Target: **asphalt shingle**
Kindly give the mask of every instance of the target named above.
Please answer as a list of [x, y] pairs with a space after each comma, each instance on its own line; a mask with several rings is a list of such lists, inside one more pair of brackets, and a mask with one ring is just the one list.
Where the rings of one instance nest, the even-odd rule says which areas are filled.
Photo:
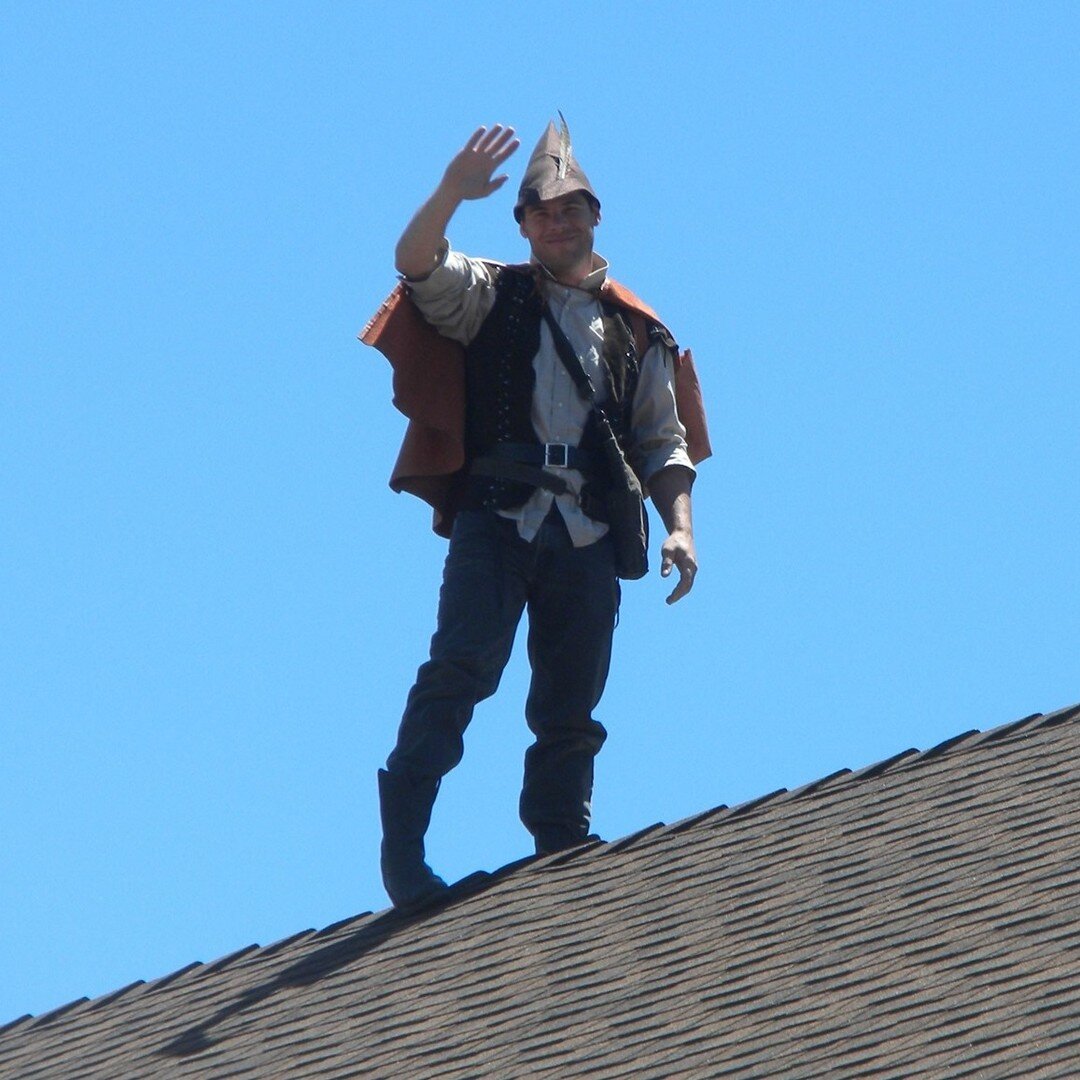
[[51, 1080], [132, 1077], [686, 1077], [1070, 1077], [1080, 1056], [1080, 788], [1080, 706], [1046, 716], [1032, 716], [985, 733], [967, 732], [925, 752], [910, 750], [856, 772], [842, 771], [791, 792], [775, 792], [734, 808], [718, 807], [672, 825], [657, 824], [620, 840], [476, 875], [454, 888], [450, 904], [416, 914], [364, 913], [318, 932], [307, 930], [265, 948], [250, 946], [231, 955], [0, 1027], [0, 1076]]

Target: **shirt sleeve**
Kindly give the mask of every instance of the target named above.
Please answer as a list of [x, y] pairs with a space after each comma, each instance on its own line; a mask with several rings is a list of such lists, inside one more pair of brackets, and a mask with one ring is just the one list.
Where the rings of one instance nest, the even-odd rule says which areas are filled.
[[647, 486], [650, 479], [663, 468], [675, 465], [681, 466], [696, 474], [687, 450], [686, 431], [678, 416], [675, 395], [675, 355], [663, 341], [654, 341], [645, 353], [635, 394], [631, 422], [634, 448], [631, 463], [638, 475]]
[[420, 280], [404, 279], [410, 295], [426, 320], [445, 336], [466, 346], [472, 341], [495, 302], [495, 282], [490, 264], [453, 251], [445, 241], [437, 266], [430, 273]]

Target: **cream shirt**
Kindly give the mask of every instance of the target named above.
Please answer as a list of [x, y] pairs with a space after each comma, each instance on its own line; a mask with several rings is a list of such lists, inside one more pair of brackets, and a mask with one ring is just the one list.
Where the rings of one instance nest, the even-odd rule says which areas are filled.
[[[694, 471], [686, 449], [685, 431], [677, 415], [674, 390], [674, 355], [659, 341], [648, 348], [643, 359], [631, 417], [632, 466], [645, 483], [664, 466], [679, 465]], [[446, 336], [467, 346], [476, 335], [496, 300], [495, 282], [489, 264], [452, 250], [447, 243], [434, 270], [422, 280], [406, 280], [410, 294], [427, 321]], [[540, 441], [578, 446], [590, 411], [556, 352], [549, 327], [542, 320], [540, 346], [533, 362], [536, 379], [531, 412], [532, 425]], [[597, 294], [606, 277], [609, 264], [594, 253], [594, 268], [579, 287], [568, 287], [547, 276], [545, 294], [550, 308], [590, 377], [602, 402], [607, 392], [606, 378], [602, 375], [603, 315]], [[499, 512], [516, 523], [520, 537], [531, 542], [555, 501], [576, 548], [600, 540], [609, 527], [586, 516], [577, 501], [584, 477], [575, 469], [558, 470], [571, 489], [560, 496], [539, 487], [522, 507]]]

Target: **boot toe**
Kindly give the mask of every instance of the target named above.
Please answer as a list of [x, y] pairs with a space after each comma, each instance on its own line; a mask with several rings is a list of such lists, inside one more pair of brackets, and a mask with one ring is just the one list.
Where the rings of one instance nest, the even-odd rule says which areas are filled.
[[424, 906], [437, 900], [449, 890], [446, 882], [425, 865], [420, 868], [404, 873], [388, 873], [383, 877], [386, 890], [395, 908], [413, 910]]
[[384, 886], [394, 906], [398, 908], [412, 908], [423, 905], [435, 899], [447, 891], [448, 887], [445, 881], [433, 872], [424, 859], [422, 849], [415, 844], [399, 846], [384, 844], [381, 854], [380, 865]]

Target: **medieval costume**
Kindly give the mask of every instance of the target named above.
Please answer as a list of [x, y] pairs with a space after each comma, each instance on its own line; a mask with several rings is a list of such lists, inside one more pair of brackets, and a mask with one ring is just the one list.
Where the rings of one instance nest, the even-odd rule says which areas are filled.
[[[466, 257], [444, 245], [436, 267], [421, 280], [406, 281], [366, 328], [362, 339], [382, 349], [395, 364], [395, 401], [411, 419], [392, 485], [426, 497], [435, 510], [435, 530], [451, 537], [431, 652], [408, 698], [397, 741], [379, 780], [384, 829], [383, 868], [394, 903], [421, 898], [443, 883], [426, 869], [413, 875], [439, 782], [462, 758], [464, 733], [476, 703], [495, 692], [523, 610], [529, 613], [528, 652], [533, 675], [525, 715], [536, 740], [526, 755], [520, 814], [541, 853], [580, 842], [588, 834], [594, 760], [607, 734], [592, 714], [605, 687], [620, 594], [590, 422], [590, 410], [555, 347], [545, 305], [589, 376], [643, 486], [663, 468], [687, 469], [710, 452], [692, 359], [679, 355], [671, 335], [649, 308], [608, 278], [606, 261], [593, 254], [592, 272], [575, 286], [563, 285], [538, 265], [510, 266]], [[563, 133], [551, 126], [534, 151], [519, 193], [515, 217], [537, 203], [579, 190], [600, 206]], [[688, 401], [692, 446], [678, 411]]]

